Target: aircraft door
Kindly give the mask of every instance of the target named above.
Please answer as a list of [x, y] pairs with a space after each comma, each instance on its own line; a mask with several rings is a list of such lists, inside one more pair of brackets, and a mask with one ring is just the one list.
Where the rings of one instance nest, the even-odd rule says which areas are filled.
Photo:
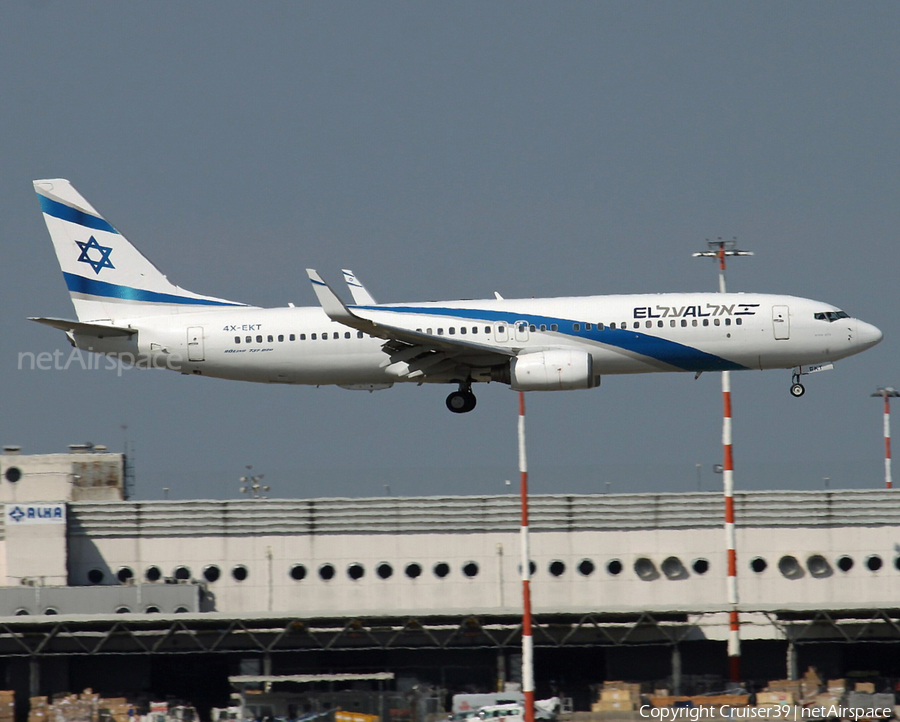
[[772, 310], [772, 314], [774, 337], [777, 340], [786, 340], [790, 338], [790, 326], [789, 307], [781, 305], [775, 305]]
[[509, 325], [505, 322], [496, 322], [494, 325], [494, 331], [495, 341], [502, 343], [508, 342], [509, 336]]
[[188, 361], [205, 361], [203, 331], [203, 327], [189, 327], [187, 330]]
[[515, 321], [514, 327], [515, 331], [515, 342], [527, 342], [529, 338], [529, 330], [528, 323], [523, 320]]

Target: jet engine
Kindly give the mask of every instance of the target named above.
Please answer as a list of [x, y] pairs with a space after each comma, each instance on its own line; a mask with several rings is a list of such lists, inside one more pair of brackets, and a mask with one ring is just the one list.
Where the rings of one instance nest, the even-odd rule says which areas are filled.
[[510, 360], [510, 387], [515, 391], [567, 390], [592, 388], [600, 385], [600, 377], [593, 374], [591, 354], [577, 350], [557, 349], [520, 355]]

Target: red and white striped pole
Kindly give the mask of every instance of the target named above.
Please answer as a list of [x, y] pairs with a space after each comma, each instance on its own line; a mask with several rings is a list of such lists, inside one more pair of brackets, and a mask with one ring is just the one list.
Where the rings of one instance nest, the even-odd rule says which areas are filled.
[[525, 401], [523, 392], [519, 392], [518, 441], [520, 480], [521, 514], [520, 540], [521, 544], [521, 564], [523, 588], [522, 660], [522, 690], [524, 697], [524, 722], [534, 722], [534, 695], [533, 648], [530, 583], [530, 556], [528, 526], [528, 486], [525, 438]]
[[871, 396], [881, 396], [884, 400], [884, 429], [885, 451], [885, 460], [884, 464], [885, 474], [885, 488], [892, 489], [891, 461], [890, 426], [890, 404], [889, 399], [892, 397], [900, 397], [900, 393], [894, 387], [881, 387]]
[[723, 449], [724, 453], [723, 478], [725, 509], [725, 530], [727, 550], [727, 601], [730, 606], [729, 617], [729, 631], [727, 647], [731, 682], [740, 682], [740, 629], [739, 625], [736, 546], [734, 506], [734, 477], [732, 431], [732, 421], [730, 371], [722, 371], [723, 413]]
[[[721, 372], [722, 380], [723, 408], [723, 483], [725, 510], [725, 527], [727, 562], [727, 600], [729, 607], [729, 631], [727, 645], [730, 681], [741, 682], [740, 621], [739, 621], [735, 522], [734, 505], [734, 472], [730, 372], [725, 370]], [[727, 256], [752, 256], [752, 252], [738, 250], [734, 248], [736, 241], [724, 241], [720, 238], [715, 241], [708, 241], [709, 250], [705, 252], [695, 253], [693, 257], [712, 257], [718, 259], [719, 275], [719, 293], [726, 293], [725, 273]]]

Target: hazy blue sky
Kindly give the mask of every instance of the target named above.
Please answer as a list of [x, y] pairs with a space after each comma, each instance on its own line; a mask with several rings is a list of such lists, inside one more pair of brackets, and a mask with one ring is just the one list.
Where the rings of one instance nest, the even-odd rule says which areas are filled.
[[[0, 296], [1, 442], [22, 444], [26, 452], [54, 452], [86, 439], [120, 449], [124, 423], [134, 444], [139, 496], [235, 498], [245, 463], [266, 474], [277, 496], [365, 495], [410, 494], [505, 493], [504, 479], [515, 478], [516, 395], [503, 385], [479, 386], [477, 411], [457, 417], [444, 408], [447, 386], [403, 386], [372, 394], [337, 389], [254, 385], [147, 371], [18, 371], [18, 353], [69, 349], [62, 333], [25, 321], [27, 315], [72, 316], [73, 312], [31, 185], [35, 177], [66, 177], [175, 282], [194, 291], [264, 305], [316, 303], [302, 269], [311, 265], [336, 282], [342, 267], [352, 267], [382, 302], [479, 297], [715, 290], [714, 263], [690, 258], [713, 235], [735, 236], [757, 257], [732, 263], [728, 289], [796, 294], [834, 303], [886, 332], [881, 346], [807, 379], [804, 399], [789, 396], [789, 371], [733, 373], [737, 488], [797, 488], [878, 487], [882, 482], [881, 407], [869, 394], [880, 384], [900, 384], [897, 362], [900, 205], [900, 4], [884, 2], [564, 2], [170, 2], [138, 3], [13, 0], [0, 5], [0, 200], [4, 257]], [[719, 488], [710, 466], [720, 460], [720, 388], [717, 374], [605, 377], [599, 390], [528, 395], [529, 455], [535, 492], [674, 491], [696, 489], [699, 462], [705, 489]]]

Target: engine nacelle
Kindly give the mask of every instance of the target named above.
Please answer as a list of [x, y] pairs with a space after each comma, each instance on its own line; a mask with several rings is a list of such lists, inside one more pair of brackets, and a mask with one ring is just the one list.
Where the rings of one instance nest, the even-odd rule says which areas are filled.
[[591, 354], [583, 351], [560, 349], [520, 355], [510, 360], [510, 387], [517, 391], [566, 390], [592, 388], [600, 384], [600, 377], [593, 374]]

